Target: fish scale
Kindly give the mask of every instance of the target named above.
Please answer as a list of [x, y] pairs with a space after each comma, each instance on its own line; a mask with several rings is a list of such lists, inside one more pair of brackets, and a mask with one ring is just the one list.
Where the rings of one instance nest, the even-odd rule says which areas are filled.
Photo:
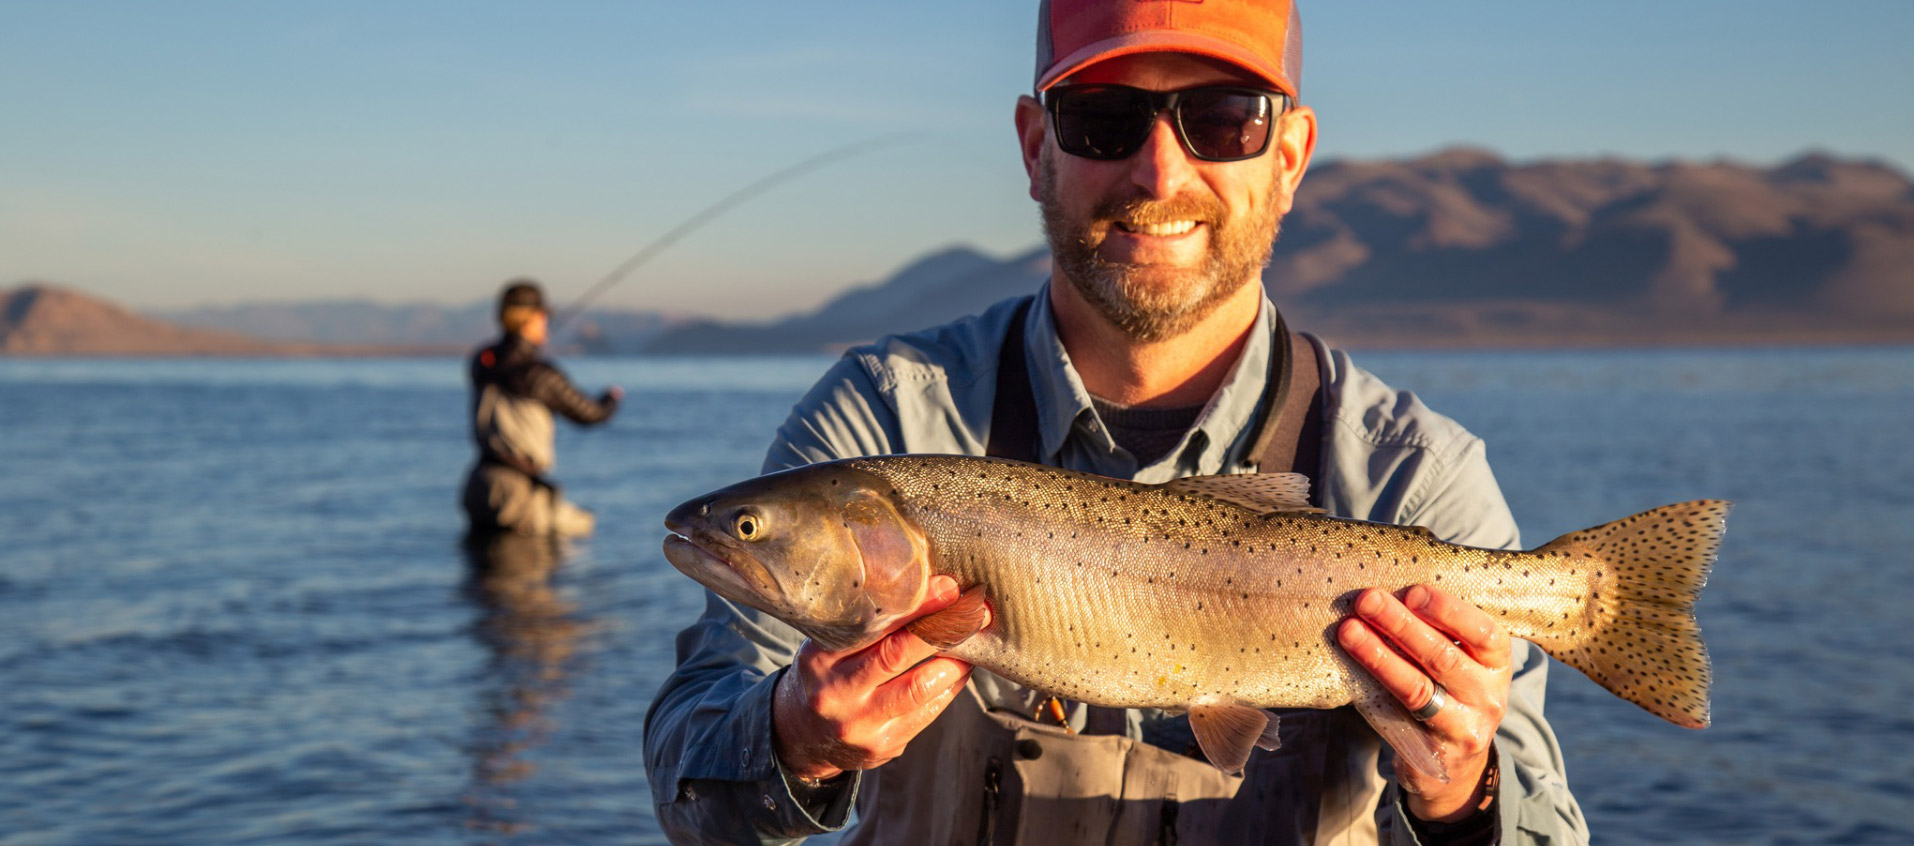
[[[1156, 486], [994, 458], [912, 455], [842, 460], [752, 479], [681, 505], [668, 519], [667, 558], [712, 590], [784, 620], [831, 649], [858, 648], [894, 629], [921, 599], [931, 574], [947, 574], [966, 590], [966, 600], [910, 626], [950, 654], [1025, 686], [1094, 705], [1188, 710], [1205, 753], [1225, 770], [1240, 769], [1250, 743], [1273, 744], [1273, 729], [1257, 709], [1354, 705], [1413, 765], [1441, 776], [1428, 733], [1336, 644], [1335, 630], [1362, 589], [1433, 584], [1482, 609], [1513, 636], [1527, 639], [1622, 697], [1681, 726], [1708, 724], [1709, 666], [1692, 610], [1720, 543], [1730, 503], [1707, 499], [1666, 506], [1518, 552], [1449, 545], [1423, 529], [1326, 517], [1306, 507], [1306, 480], [1284, 474], [1186, 478]], [[785, 570], [806, 572], [810, 581], [781, 582]]]

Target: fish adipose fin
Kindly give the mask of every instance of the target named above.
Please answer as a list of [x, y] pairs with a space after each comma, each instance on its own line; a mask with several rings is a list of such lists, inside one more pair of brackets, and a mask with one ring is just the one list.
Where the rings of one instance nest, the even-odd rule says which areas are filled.
[[955, 602], [939, 611], [913, 621], [905, 627], [925, 642], [939, 649], [950, 649], [960, 644], [987, 626], [990, 615], [985, 599], [984, 586], [977, 585], [963, 592]]
[[1253, 473], [1186, 477], [1165, 483], [1161, 486], [1167, 491], [1203, 496], [1227, 502], [1260, 514], [1283, 512], [1300, 512], [1321, 513], [1321, 509], [1313, 508], [1308, 501], [1310, 480], [1306, 475], [1297, 473]]
[[1355, 707], [1377, 733], [1393, 748], [1400, 759], [1417, 771], [1446, 783], [1449, 779], [1440, 757], [1438, 741], [1431, 730], [1412, 716], [1401, 702], [1377, 683], [1371, 682], [1363, 686], [1363, 694], [1354, 701]]
[[1698, 500], [1658, 508], [1605, 525], [1566, 535], [1536, 550], [1537, 554], [1596, 560], [1602, 572], [1577, 625], [1564, 634], [1559, 626], [1522, 635], [1615, 694], [1673, 723], [1690, 728], [1704, 728], [1710, 724], [1710, 664], [1693, 609], [1719, 551], [1732, 503], [1720, 500]]
[[1274, 714], [1255, 708], [1224, 701], [1208, 701], [1190, 706], [1188, 719], [1200, 747], [1209, 761], [1221, 771], [1234, 775], [1241, 775], [1253, 748], [1275, 749], [1278, 745], [1277, 735], [1278, 719]]

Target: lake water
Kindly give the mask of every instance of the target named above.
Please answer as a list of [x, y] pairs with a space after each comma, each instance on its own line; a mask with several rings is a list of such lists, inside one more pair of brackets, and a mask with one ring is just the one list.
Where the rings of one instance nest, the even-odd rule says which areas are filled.
[[[623, 384], [628, 405], [608, 427], [561, 432], [559, 479], [601, 518], [597, 537], [567, 550], [556, 579], [471, 585], [455, 496], [469, 458], [462, 366], [457, 361], [0, 361], [0, 844], [659, 843], [641, 763], [642, 715], [672, 660], [672, 635], [701, 608], [699, 590], [661, 558], [661, 515], [677, 501], [756, 472], [769, 435], [828, 358], [578, 360], [567, 365], [582, 385]], [[1715, 662], [1714, 728], [1695, 733], [1663, 723], [1558, 665], [1548, 708], [1599, 843], [1914, 843], [1914, 617], [1904, 596], [1914, 571], [1913, 349], [1857, 350], [1367, 354], [1359, 361], [1480, 433], [1530, 542], [1676, 500], [1723, 496], [1739, 503], [1699, 616]]]

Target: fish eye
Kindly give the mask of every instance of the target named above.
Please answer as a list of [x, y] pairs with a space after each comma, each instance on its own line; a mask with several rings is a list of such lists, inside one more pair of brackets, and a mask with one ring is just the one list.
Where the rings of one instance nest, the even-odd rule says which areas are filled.
[[755, 541], [761, 538], [765, 530], [763, 518], [759, 515], [750, 511], [742, 511], [735, 516], [732, 529], [735, 536], [744, 541]]

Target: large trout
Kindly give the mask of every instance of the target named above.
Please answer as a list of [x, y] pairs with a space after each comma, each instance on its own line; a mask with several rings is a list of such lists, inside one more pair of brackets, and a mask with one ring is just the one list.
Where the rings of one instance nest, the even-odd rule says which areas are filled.
[[1568, 535], [1525, 553], [1444, 544], [1424, 529], [1324, 517], [1306, 506], [1307, 478], [1291, 474], [1192, 477], [1154, 486], [1018, 462], [972, 457], [911, 455], [841, 460], [758, 477], [686, 502], [668, 514], [665, 553], [674, 566], [718, 594], [781, 619], [829, 650], [862, 648], [889, 633], [924, 597], [932, 574], [949, 574], [965, 590], [964, 600], [910, 624], [913, 631], [954, 656], [1028, 687], [1092, 705], [1184, 710], [1208, 759], [1226, 772], [1240, 771], [1254, 744], [1272, 748], [1276, 731], [1263, 707], [1332, 708], [1352, 703], [1413, 767], [1443, 776], [1431, 735], [1335, 643], [1335, 628], [1362, 589], [1434, 584], [1483, 609], [1516, 637], [1525, 638], [1618, 695], [1680, 726], [1708, 725], [1710, 667], [1692, 610], [1719, 547], [1731, 503], [1709, 499], [1672, 505]]

